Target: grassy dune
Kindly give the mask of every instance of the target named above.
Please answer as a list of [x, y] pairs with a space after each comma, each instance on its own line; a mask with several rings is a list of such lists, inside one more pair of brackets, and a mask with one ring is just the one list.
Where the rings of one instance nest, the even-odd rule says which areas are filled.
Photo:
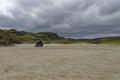
[[61, 44], [48, 44], [46, 45], [42, 48], [35, 48], [34, 45], [28, 44], [22, 44], [11, 47], [0, 47], [0, 80], [120, 80], [120, 45], [103, 45], [83, 44], [79, 45], [75, 44], [69, 44], [65, 45]]
[[101, 44], [120, 44], [120, 39], [116, 40], [118, 39], [114, 40], [110, 40], [101, 42]]

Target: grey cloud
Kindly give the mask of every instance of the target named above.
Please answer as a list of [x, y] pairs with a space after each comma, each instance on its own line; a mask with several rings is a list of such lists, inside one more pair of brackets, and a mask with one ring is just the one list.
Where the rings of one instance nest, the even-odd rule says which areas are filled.
[[[120, 1], [118, 0], [33, 0], [11, 0], [13, 6], [7, 10], [6, 14], [3, 14], [3, 13], [0, 8], [0, 29], [1, 27], [8, 28], [13, 28], [21, 30], [31, 31], [34, 32], [45, 31], [49, 31], [56, 32], [66, 37], [72, 37], [76, 38], [83, 37], [99, 37], [103, 36], [116, 35], [120, 34], [120, 22], [119, 24], [120, 18]], [[9, 0], [4, 0], [9, 2], [11, 2]], [[4, 5], [6, 3], [0, 3]], [[8, 7], [4, 8], [7, 9], [7, 8]], [[0, 7], [1, 9], [1, 5]]]
[[100, 11], [102, 15], [111, 15], [116, 13], [120, 11], [120, 1], [118, 0], [104, 0], [106, 1], [102, 1]]

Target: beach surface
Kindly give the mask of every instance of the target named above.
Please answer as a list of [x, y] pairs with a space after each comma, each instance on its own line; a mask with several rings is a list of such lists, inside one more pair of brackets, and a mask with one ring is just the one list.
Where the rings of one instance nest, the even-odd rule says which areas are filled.
[[34, 47], [34, 44], [20, 44], [18, 45], [17, 45], [9, 47], [0, 47], [0, 80], [120, 80], [120, 45], [107, 45], [83, 44], [45, 44], [44, 47]]

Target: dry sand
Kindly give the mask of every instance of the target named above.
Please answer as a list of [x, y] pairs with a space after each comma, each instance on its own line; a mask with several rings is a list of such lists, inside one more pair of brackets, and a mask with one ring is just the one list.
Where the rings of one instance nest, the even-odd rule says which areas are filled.
[[13, 47], [0, 47], [0, 80], [120, 80], [120, 45], [101, 45], [83, 44], [69, 44], [65, 45], [51, 44], [47, 44], [42, 48], [37, 48], [33, 46], [35, 45], [29, 44], [23, 44], [21, 45], [17, 45]]

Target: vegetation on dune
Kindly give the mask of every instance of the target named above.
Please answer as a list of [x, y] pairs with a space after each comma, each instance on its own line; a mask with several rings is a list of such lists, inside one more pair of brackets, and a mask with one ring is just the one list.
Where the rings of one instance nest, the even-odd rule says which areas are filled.
[[9, 30], [0, 30], [0, 45], [13, 45], [14, 43], [18, 43], [16, 44], [21, 43], [21, 40], [13, 33]]
[[99, 43], [104, 44], [120, 44], [120, 37], [107, 37], [105, 38], [101, 38], [101, 42]]
[[40, 40], [42, 40], [47, 43], [52, 43], [56, 41], [57, 40], [61, 40], [65, 38], [61, 37], [55, 33], [49, 32], [44, 32], [34, 33], [22, 31], [18, 31], [14, 29], [4, 30], [0, 29], [0, 45], [4, 44], [2, 45], [9, 44], [14, 44], [29, 43], [34, 43]]
[[115, 37], [105, 37], [101, 38], [89, 39], [78, 39], [66, 38], [62, 37], [55, 33], [49, 32], [44, 32], [34, 33], [22, 31], [18, 31], [14, 29], [4, 30], [0, 29], [0, 45], [9, 45], [14, 44], [29, 43], [34, 43], [40, 40], [43, 40], [44, 43], [55, 43], [64, 44], [79, 43], [77, 44], [81, 43], [85, 43], [100, 44], [120, 44], [120, 38], [119, 36]]
[[36, 37], [46, 41], [50, 41], [55, 40], [63, 39], [65, 38], [61, 37], [55, 33], [49, 32], [40, 32], [35, 34]]

